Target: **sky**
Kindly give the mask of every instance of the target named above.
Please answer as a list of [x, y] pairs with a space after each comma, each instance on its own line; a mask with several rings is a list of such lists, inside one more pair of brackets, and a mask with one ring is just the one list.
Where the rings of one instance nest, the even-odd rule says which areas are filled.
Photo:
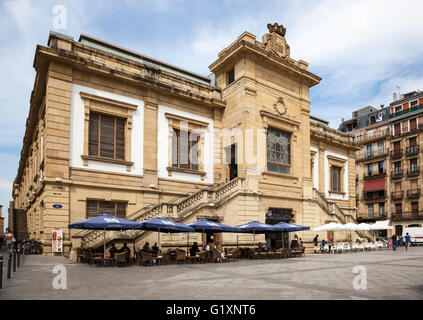
[[0, 0], [0, 200], [7, 226], [7, 209], [12, 198], [12, 183], [16, 176], [35, 75], [33, 61], [37, 43], [46, 46], [50, 30], [68, 35], [78, 40], [80, 34], [84, 33], [206, 76], [210, 73], [207, 67], [217, 58], [217, 54], [235, 40], [242, 32], [247, 31], [255, 35], [259, 41], [267, 31], [267, 24], [276, 22], [287, 27], [286, 39], [291, 49], [291, 58], [309, 62], [309, 70], [322, 78], [321, 83], [310, 90], [311, 114], [328, 120], [333, 128], [338, 128], [342, 118], [350, 119], [352, 111], [367, 105], [389, 105], [394, 91], [404, 93], [415, 90], [423, 90], [423, 1], [419, 0], [278, 0], [255, 1], [239, 0], [98, 0], [94, 1], [68, 0]]

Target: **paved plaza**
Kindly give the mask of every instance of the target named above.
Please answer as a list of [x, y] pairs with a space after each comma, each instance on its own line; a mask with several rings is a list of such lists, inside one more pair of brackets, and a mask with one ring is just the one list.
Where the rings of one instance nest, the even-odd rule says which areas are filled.
[[[114, 267], [99, 267], [82, 264], [73, 263], [62, 257], [26, 256], [24, 263], [12, 276], [12, 280], [6, 280], [6, 269], [3, 274], [3, 287], [0, 291], [0, 299], [189, 299], [209, 299], [216, 300], [239, 299], [400, 299], [423, 299], [423, 247], [414, 247], [407, 251], [402, 248], [395, 252], [389, 250], [344, 254], [309, 254], [304, 257], [272, 260], [240, 260], [230, 263], [166, 265], [149, 267], [135, 266], [118, 268]], [[67, 290], [53, 289], [52, 282], [55, 275], [52, 271], [57, 264], [63, 264], [67, 271]], [[367, 274], [367, 290], [357, 290], [353, 288], [353, 279], [358, 275], [353, 273], [353, 268], [358, 265], [364, 266]]]

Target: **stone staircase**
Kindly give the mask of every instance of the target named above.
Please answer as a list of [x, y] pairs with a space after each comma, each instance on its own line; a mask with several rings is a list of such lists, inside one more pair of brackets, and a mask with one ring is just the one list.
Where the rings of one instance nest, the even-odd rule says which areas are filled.
[[[340, 223], [345, 224], [351, 222], [357, 224], [357, 221], [352, 215], [346, 214], [343, 211], [335, 202], [331, 202], [327, 200], [325, 196], [320, 192], [317, 189], [313, 188], [313, 198], [316, 204], [325, 212], [330, 216], [336, 218]], [[361, 238], [366, 238], [372, 242], [373, 235], [368, 231], [353, 231]]]
[[[241, 192], [245, 189], [245, 178], [237, 178], [226, 183], [218, 184], [191, 194], [182, 195], [168, 202], [163, 202], [156, 205], [148, 205], [129, 215], [126, 219], [139, 222], [157, 217], [161, 217], [175, 221], [182, 222], [199, 210], [204, 207], [210, 207], [217, 208]], [[72, 237], [81, 238], [81, 246], [85, 248], [95, 248], [104, 245], [104, 234], [103, 230], [85, 230]], [[126, 231], [106, 231], [106, 246], [110, 241], [120, 240], [135, 241], [149, 232], [144, 230], [130, 230]], [[175, 201], [181, 198], [186, 198], [181, 201]]]

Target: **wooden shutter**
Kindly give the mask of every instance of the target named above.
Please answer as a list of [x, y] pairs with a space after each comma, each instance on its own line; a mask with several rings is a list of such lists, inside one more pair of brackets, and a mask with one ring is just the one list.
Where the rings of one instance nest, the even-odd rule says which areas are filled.
[[413, 131], [417, 129], [416, 119], [411, 119], [410, 122], [410, 131]]
[[178, 167], [178, 162], [179, 164], [178, 157], [178, 146], [179, 138], [178, 140], [179, 134], [179, 130], [174, 129], [172, 133], [172, 167]]
[[410, 181], [411, 183], [411, 190], [417, 190], [418, 188], [418, 181], [416, 180], [412, 180]]
[[99, 214], [106, 214], [115, 216], [116, 215], [115, 210], [115, 202], [107, 201], [100, 201], [99, 204]]
[[179, 139], [179, 164], [180, 168], [184, 168], [188, 169], [190, 167], [189, 162], [189, 145], [188, 132], [186, 131], [182, 131], [181, 129]]
[[86, 218], [89, 219], [98, 216], [98, 201], [94, 200], [87, 200], [86, 205]]
[[403, 133], [408, 132], [408, 120], [404, 121], [402, 123], [402, 131]]
[[124, 159], [124, 146], [125, 126], [124, 119], [120, 118], [116, 118], [116, 159]]
[[195, 133], [191, 133], [191, 135], [192, 135], [190, 139], [191, 146], [190, 150], [191, 148], [190, 154], [191, 152], [191, 169], [196, 170], [198, 170], [198, 150], [200, 137], [199, 135]]
[[127, 204], [124, 202], [117, 202], [116, 205], [117, 209], [116, 212], [116, 216], [120, 218], [126, 218], [126, 210]]
[[90, 113], [89, 126], [89, 155], [91, 155], [98, 156], [99, 154], [98, 149], [99, 137], [99, 114], [97, 113]]
[[115, 126], [115, 118], [110, 116], [105, 115], [101, 115], [100, 120], [100, 157], [114, 158]]
[[394, 131], [395, 133], [393, 134], [397, 135], [400, 135], [401, 133], [401, 125], [400, 123], [396, 123], [394, 126]]

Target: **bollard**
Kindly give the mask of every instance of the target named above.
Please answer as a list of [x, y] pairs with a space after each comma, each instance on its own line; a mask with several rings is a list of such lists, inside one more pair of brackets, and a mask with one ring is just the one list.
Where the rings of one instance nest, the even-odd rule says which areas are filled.
[[7, 279], [10, 279], [11, 277], [11, 255], [9, 252], [8, 257], [8, 262], [7, 275]]
[[20, 265], [20, 251], [18, 251], [17, 262], [17, 266], [19, 269]]
[[16, 272], [16, 253], [14, 250], [12, 254], [13, 254], [13, 272]]
[[0, 289], [2, 289], [3, 272], [3, 257], [1, 254], [0, 259]]

